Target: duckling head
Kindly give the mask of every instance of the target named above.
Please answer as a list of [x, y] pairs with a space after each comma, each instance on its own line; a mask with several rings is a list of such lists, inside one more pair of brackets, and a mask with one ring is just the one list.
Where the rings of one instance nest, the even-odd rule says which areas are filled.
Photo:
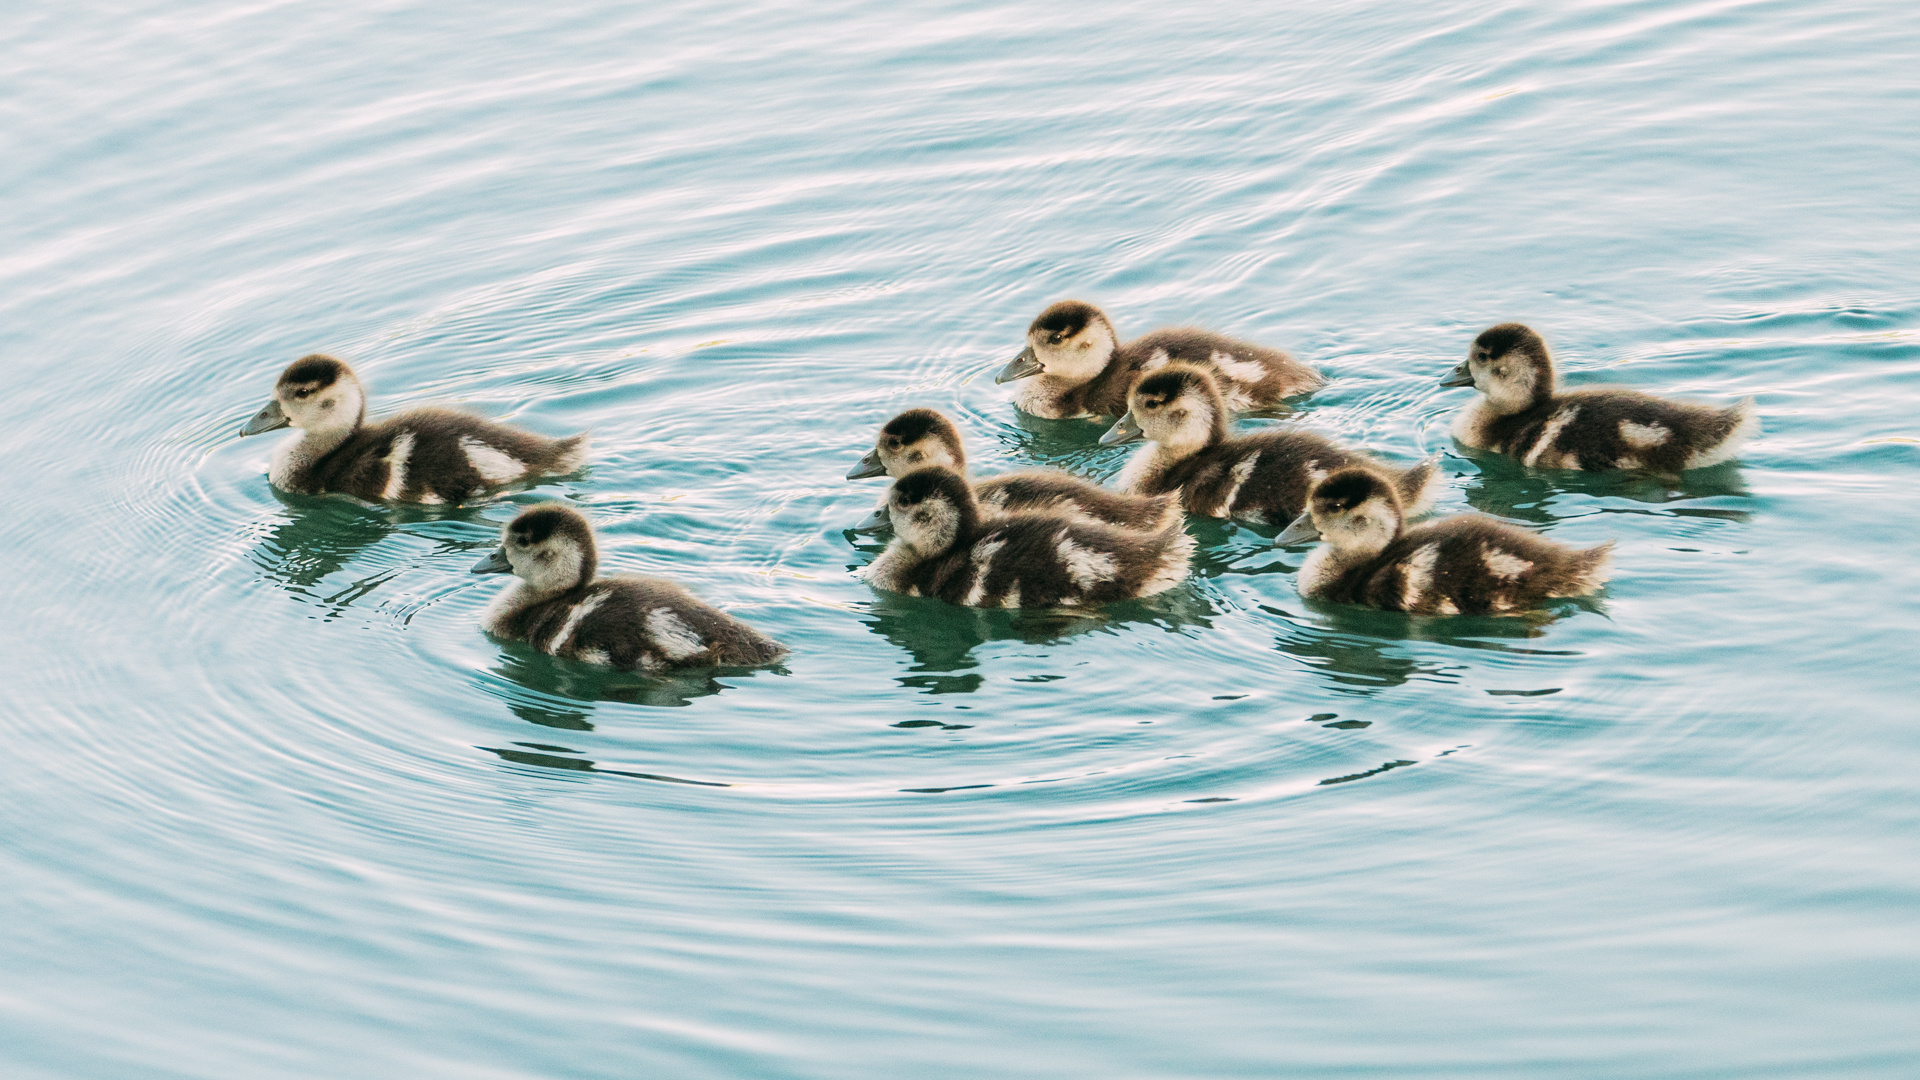
[[931, 409], [918, 408], [905, 411], [887, 422], [880, 431], [874, 447], [847, 474], [849, 480], [886, 474], [897, 479], [917, 469], [937, 465], [962, 473], [966, 466], [966, 459], [959, 431], [946, 416]]
[[1467, 361], [1459, 366], [1440, 384], [1444, 387], [1473, 386], [1483, 394], [1496, 415], [1505, 415], [1524, 410], [1551, 397], [1555, 389], [1555, 376], [1549, 352], [1543, 338], [1524, 324], [1506, 323], [1482, 331], [1471, 346]]
[[966, 481], [956, 472], [945, 467], [935, 466], [914, 471], [896, 481], [889, 495], [887, 510], [897, 539], [923, 556], [937, 555], [951, 548], [962, 536], [977, 530], [979, 520], [978, 506]]
[[1398, 496], [1389, 480], [1370, 469], [1348, 468], [1331, 473], [1316, 484], [1309, 497], [1307, 509], [1274, 540], [1277, 547], [1324, 539], [1341, 556], [1370, 556], [1380, 552], [1400, 534], [1404, 513]]
[[512, 573], [524, 580], [535, 594], [558, 594], [592, 581], [597, 571], [597, 551], [591, 528], [582, 514], [559, 504], [545, 504], [522, 512], [503, 528], [500, 546], [472, 567], [471, 573]]
[[360, 381], [349, 366], [336, 358], [322, 354], [311, 354], [294, 362], [284, 370], [276, 384], [271, 401], [240, 431], [243, 436], [262, 433], [290, 426], [314, 434], [349, 433], [361, 424], [365, 411], [365, 393]]
[[1100, 444], [1111, 445], [1143, 440], [1151, 441], [1178, 455], [1190, 454], [1229, 436], [1227, 408], [1214, 380], [1204, 369], [1184, 364], [1170, 364], [1145, 376], [1129, 391], [1129, 412], [1101, 437]]
[[1117, 337], [1110, 321], [1097, 307], [1080, 301], [1068, 300], [1053, 304], [1040, 314], [1028, 328], [1026, 348], [996, 375], [996, 384], [1038, 374], [1076, 386], [1090, 381], [1104, 370], [1117, 347]]

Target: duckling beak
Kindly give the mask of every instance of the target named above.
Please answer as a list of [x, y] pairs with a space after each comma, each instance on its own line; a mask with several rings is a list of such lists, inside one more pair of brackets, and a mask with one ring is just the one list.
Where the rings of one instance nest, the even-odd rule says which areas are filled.
[[1312, 520], [1310, 512], [1303, 512], [1275, 538], [1274, 546], [1283, 547], [1303, 544], [1319, 540], [1322, 536]]
[[1044, 370], [1033, 348], [1030, 344], [1018, 355], [1006, 364], [995, 377], [996, 384], [1002, 384], [1039, 373]]
[[1124, 415], [1106, 432], [1098, 439], [1099, 445], [1117, 445], [1144, 440], [1144, 433], [1140, 426], [1136, 423], [1132, 414], [1129, 412]]
[[499, 547], [477, 562], [471, 568], [470, 573], [477, 574], [504, 573], [513, 571], [504, 547]]
[[244, 437], [263, 433], [290, 426], [291, 420], [285, 415], [277, 399], [268, 402], [241, 430], [240, 435]]
[[854, 533], [862, 535], [871, 535], [891, 529], [891, 521], [888, 509], [884, 504], [874, 510], [870, 515], [853, 527]]
[[1442, 388], [1463, 387], [1474, 385], [1473, 377], [1467, 364], [1461, 363], [1445, 378], [1439, 384]]
[[877, 447], [868, 451], [846, 474], [846, 478], [851, 480], [885, 475], [885, 467], [880, 458]]

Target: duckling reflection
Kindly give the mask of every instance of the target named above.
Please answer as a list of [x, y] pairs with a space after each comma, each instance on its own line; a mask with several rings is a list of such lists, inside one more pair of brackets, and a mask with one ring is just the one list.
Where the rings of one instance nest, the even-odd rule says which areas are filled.
[[346, 500], [293, 494], [271, 489], [286, 511], [285, 518], [261, 537], [250, 558], [267, 577], [297, 596], [317, 601], [316, 586], [352, 563], [363, 552], [396, 530], [394, 523], [377, 510]]
[[970, 692], [982, 683], [962, 676], [929, 681], [924, 675], [964, 672], [979, 665], [972, 651], [989, 642], [1013, 641], [1031, 645], [1055, 645], [1086, 634], [1119, 633], [1134, 628], [1155, 627], [1175, 634], [1189, 627], [1209, 628], [1209, 618], [1217, 613], [1197, 590], [1182, 588], [1144, 600], [1118, 602], [1084, 612], [1031, 609], [972, 608], [902, 594], [878, 593], [868, 607], [868, 628], [911, 656], [915, 664], [908, 670], [920, 678], [901, 678], [902, 685], [945, 693]]
[[1659, 474], [1633, 471], [1583, 472], [1570, 470], [1546, 472], [1526, 468], [1510, 458], [1490, 451], [1469, 451], [1468, 456], [1480, 471], [1462, 474], [1462, 490], [1472, 508], [1499, 517], [1548, 526], [1563, 517], [1552, 509], [1567, 495], [1584, 495], [1599, 499], [1619, 499], [1645, 505], [1645, 509], [1600, 504], [1601, 512], [1667, 514], [1683, 517], [1710, 517], [1733, 521], [1750, 521], [1749, 512], [1725, 507], [1683, 505], [1709, 499], [1750, 499], [1739, 464], [1731, 462], [1676, 474]]
[[571, 663], [542, 653], [522, 641], [502, 642], [500, 661], [491, 670], [498, 678], [537, 695], [580, 704], [576, 727], [566, 707], [529, 699], [510, 690], [488, 690], [504, 700], [514, 714], [534, 724], [590, 730], [591, 703], [612, 702], [660, 708], [685, 707], [700, 698], [718, 694], [731, 687], [714, 679], [712, 672], [669, 672], [656, 675], [622, 671], [602, 666]]
[[[1276, 636], [1274, 649], [1296, 659], [1322, 677], [1330, 690], [1363, 697], [1412, 682], [1457, 683], [1460, 662], [1423, 658], [1403, 643], [1426, 642], [1471, 649], [1537, 656], [1579, 656], [1578, 652], [1524, 647], [1517, 643], [1541, 637], [1556, 615], [1551, 609], [1530, 613], [1525, 617], [1427, 617], [1303, 598], [1304, 614], [1262, 605], [1264, 612], [1281, 617], [1285, 629]], [[1593, 600], [1561, 601], [1568, 606], [1592, 607]]]
[[564, 747], [530, 743], [517, 743], [514, 745], [529, 748], [521, 750], [491, 747], [477, 747], [496, 755], [510, 763], [565, 771], [594, 773], [650, 780], [660, 782], [707, 787], [731, 787], [725, 783], [690, 779], [666, 775], [600, 767], [594, 760], [559, 755], [578, 753]]

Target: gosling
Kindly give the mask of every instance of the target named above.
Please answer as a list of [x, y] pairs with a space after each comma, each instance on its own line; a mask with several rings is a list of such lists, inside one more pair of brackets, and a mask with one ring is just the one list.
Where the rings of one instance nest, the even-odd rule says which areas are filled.
[[1298, 591], [1309, 597], [1424, 615], [1507, 614], [1529, 611], [1546, 598], [1579, 596], [1596, 591], [1605, 581], [1614, 542], [1578, 550], [1481, 515], [1461, 514], [1407, 529], [1395, 487], [1370, 469], [1342, 469], [1315, 485], [1307, 508], [1274, 542], [1282, 546], [1324, 539], [1300, 567]]
[[517, 482], [578, 472], [586, 462], [587, 435], [550, 439], [460, 412], [431, 408], [414, 409], [370, 426], [365, 424], [366, 394], [358, 377], [347, 364], [331, 356], [312, 354], [294, 362], [279, 377], [271, 400], [240, 430], [243, 437], [292, 426], [302, 433], [275, 448], [268, 477], [273, 486], [296, 494], [345, 493], [365, 500], [455, 505], [475, 496]]
[[1162, 329], [1122, 344], [1107, 316], [1097, 306], [1069, 299], [1051, 305], [1029, 325], [1026, 348], [996, 375], [996, 384], [1022, 380], [1013, 393], [1017, 408], [1043, 419], [1116, 416], [1126, 411], [1128, 391], [1140, 375], [1176, 361], [1204, 365], [1213, 371], [1230, 406], [1237, 411], [1260, 410], [1321, 387], [1324, 380], [1320, 373], [1283, 352], [1194, 328]]
[[1496, 451], [1531, 467], [1592, 471], [1623, 469], [1673, 473], [1717, 464], [1731, 459], [1760, 426], [1752, 396], [1723, 409], [1665, 399], [1627, 388], [1599, 387], [1557, 393], [1555, 369], [1543, 338], [1523, 324], [1509, 323], [1491, 327], [1476, 338], [1465, 361], [1440, 383], [1442, 387], [1474, 386], [1483, 396], [1458, 414], [1451, 432], [1465, 446]]
[[526, 641], [543, 653], [587, 663], [650, 674], [689, 668], [758, 666], [774, 662], [788, 651], [747, 624], [701, 602], [680, 585], [663, 579], [631, 575], [597, 578], [597, 549], [592, 531], [584, 516], [564, 506], [549, 504], [525, 510], [504, 527], [500, 546], [472, 567], [473, 574], [512, 573], [519, 579], [494, 599], [482, 617], [482, 628], [497, 637]]
[[[1171, 496], [1145, 496], [1113, 491], [1059, 470], [1025, 470], [980, 480], [972, 486], [983, 511], [994, 514], [1045, 510], [1138, 531], [1157, 532], [1179, 519], [1181, 512], [1177, 499]], [[914, 408], [897, 415], [881, 428], [874, 447], [847, 473], [849, 479], [886, 475], [897, 479], [918, 468], [939, 465], [965, 475], [967, 459], [959, 431], [947, 417], [933, 409]], [[884, 508], [859, 527], [863, 530], [885, 522]]]
[[887, 505], [896, 539], [861, 575], [873, 587], [972, 607], [1031, 608], [1081, 607], [1153, 595], [1174, 587], [1185, 579], [1194, 542], [1178, 522], [1152, 534], [1124, 530], [1058, 514], [1033, 512], [987, 517], [963, 477], [949, 468], [937, 466], [917, 470], [894, 482]]
[[1189, 365], [1172, 365], [1143, 377], [1130, 394], [1128, 411], [1099, 441], [1110, 446], [1145, 440], [1114, 481], [1117, 488], [1142, 494], [1177, 492], [1188, 514], [1264, 524], [1288, 523], [1303, 510], [1311, 484], [1332, 471], [1351, 466], [1368, 467], [1389, 476], [1413, 513], [1424, 512], [1436, 498], [1442, 475], [1434, 459], [1403, 470], [1393, 470], [1314, 433], [1295, 429], [1261, 431], [1239, 436], [1230, 435], [1226, 406], [1210, 372]]

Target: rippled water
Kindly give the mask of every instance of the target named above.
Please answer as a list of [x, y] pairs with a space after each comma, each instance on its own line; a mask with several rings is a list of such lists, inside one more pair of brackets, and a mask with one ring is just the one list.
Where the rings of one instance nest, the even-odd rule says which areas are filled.
[[[1363, 5], [1231, 14], [1161, 6], [415, 6], [348, 3], [37, 5], [12, 15], [0, 175], [0, 435], [12, 488], [1, 728], [13, 765], [0, 789], [0, 1062], [7, 1077], [1698, 1076], [1911, 1076], [1920, 1044], [1915, 682], [1920, 266], [1920, 22], [1904, 4]], [[1099, 424], [1022, 419], [990, 379], [1041, 306], [1068, 295], [1104, 303], [1127, 334], [1188, 321], [1294, 350], [1333, 376], [1299, 421], [1402, 462], [1444, 451], [1450, 510], [1485, 510], [1577, 543], [1619, 540], [1615, 583], [1550, 620], [1422, 620], [1302, 602], [1271, 531], [1193, 524], [1203, 549], [1190, 587], [1083, 619], [973, 612], [871, 592], [848, 573], [871, 556], [846, 533], [881, 489], [840, 479], [893, 411], [930, 404], [958, 418], [982, 474], [1038, 461], [1105, 478], [1126, 452], [1096, 447]], [[466, 510], [382, 508], [274, 493], [263, 477], [273, 438], [235, 438], [286, 361], [322, 349], [357, 364], [380, 411], [447, 402], [555, 435], [591, 427], [598, 454], [582, 477]], [[795, 647], [782, 669], [716, 679], [609, 677], [485, 638], [475, 618], [499, 582], [465, 572], [520, 503], [576, 500], [600, 526], [606, 566], [671, 575]], [[1680, 481], [1530, 472], [1453, 447], [1446, 422], [1467, 396], [1434, 385], [1482, 326], [1518, 318], [1549, 335], [1573, 384], [1619, 382], [1721, 403], [1755, 393], [1766, 430], [1740, 461]]]

